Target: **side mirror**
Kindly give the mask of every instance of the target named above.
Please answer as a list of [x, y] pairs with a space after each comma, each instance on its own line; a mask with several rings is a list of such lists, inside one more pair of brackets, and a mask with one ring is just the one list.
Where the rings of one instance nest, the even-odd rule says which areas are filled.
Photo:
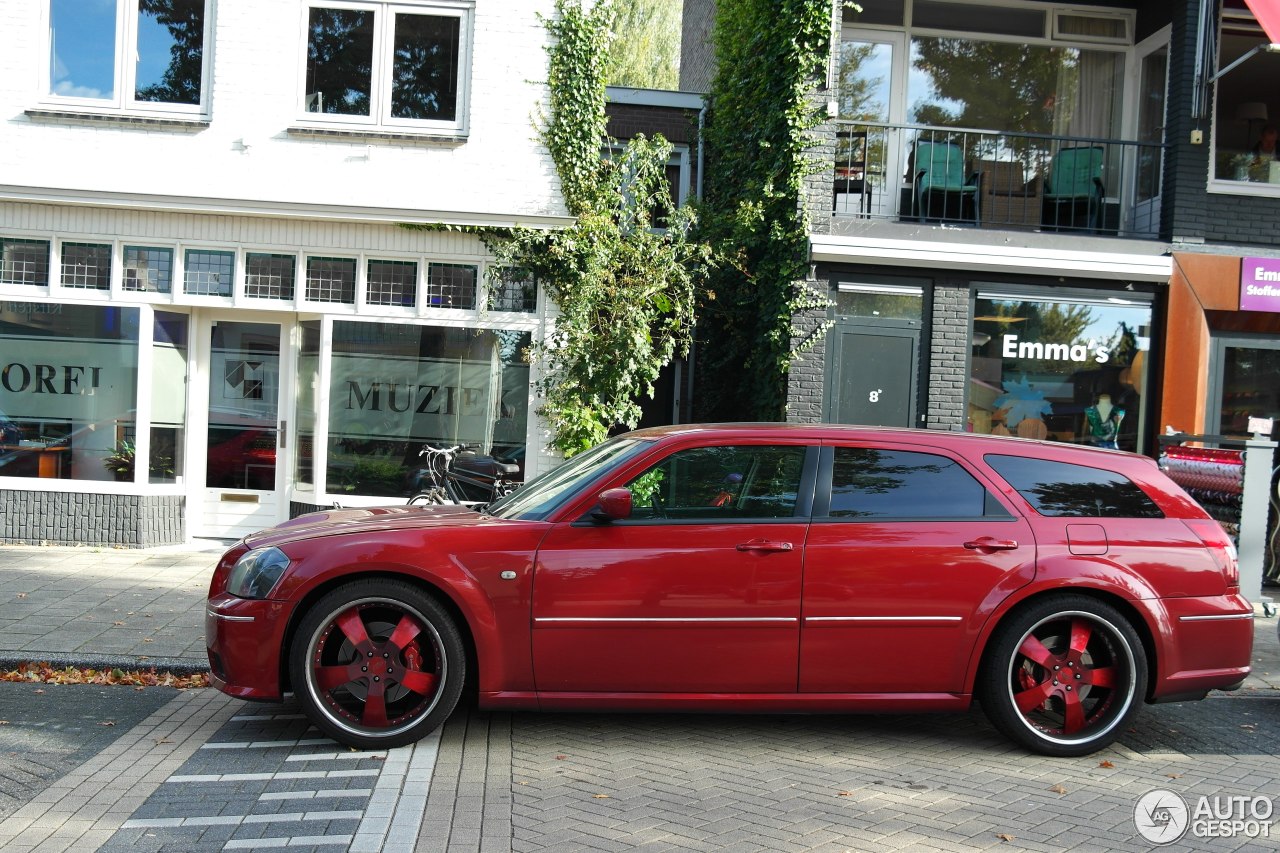
[[614, 488], [603, 491], [599, 496], [599, 507], [592, 512], [593, 517], [598, 520], [606, 522], [626, 519], [631, 516], [633, 503], [632, 494], [628, 488]]

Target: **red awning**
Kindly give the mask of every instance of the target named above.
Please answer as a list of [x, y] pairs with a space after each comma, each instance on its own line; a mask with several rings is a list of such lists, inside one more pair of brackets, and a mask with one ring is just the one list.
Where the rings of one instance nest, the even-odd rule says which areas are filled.
[[1267, 36], [1269, 42], [1275, 44], [1280, 43], [1280, 0], [1245, 0], [1246, 4], [1250, 9]]

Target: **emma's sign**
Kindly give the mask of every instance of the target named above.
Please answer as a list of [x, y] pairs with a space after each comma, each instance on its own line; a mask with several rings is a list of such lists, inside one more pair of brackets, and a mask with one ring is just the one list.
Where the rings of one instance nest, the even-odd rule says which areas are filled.
[[1244, 257], [1242, 261], [1242, 276], [1240, 294], [1240, 310], [1280, 312], [1280, 259]]

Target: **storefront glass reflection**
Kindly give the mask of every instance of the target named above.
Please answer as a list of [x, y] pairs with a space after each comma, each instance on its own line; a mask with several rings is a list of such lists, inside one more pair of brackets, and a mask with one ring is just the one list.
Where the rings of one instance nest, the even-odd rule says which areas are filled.
[[411, 491], [411, 472], [420, 467], [419, 452], [424, 446], [445, 447], [465, 443], [500, 459], [523, 466], [530, 370], [524, 356], [532, 337], [526, 332], [418, 326], [335, 320], [330, 371], [327, 491], [332, 494], [403, 496]]
[[139, 308], [98, 307], [34, 302], [4, 301], [0, 303], [0, 477], [90, 480], [133, 480], [134, 419], [136, 410]]
[[1039, 301], [981, 294], [975, 304], [967, 429], [973, 432], [1053, 440], [1142, 452], [1145, 421], [1144, 395], [1149, 345], [1150, 305], [1118, 299]]

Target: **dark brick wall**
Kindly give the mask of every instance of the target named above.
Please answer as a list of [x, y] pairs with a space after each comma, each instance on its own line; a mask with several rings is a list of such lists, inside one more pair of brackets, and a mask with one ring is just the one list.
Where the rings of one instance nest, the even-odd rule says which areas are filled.
[[716, 10], [715, 0], [683, 0], [680, 78], [681, 91], [704, 93], [709, 92], [715, 71], [715, 58], [711, 40]]
[[642, 133], [651, 138], [656, 133], [661, 133], [668, 141], [692, 146], [696, 144], [698, 112], [674, 108], [617, 103], [611, 103], [606, 106], [607, 134], [616, 139], [625, 140]]
[[154, 496], [0, 490], [0, 541], [9, 544], [46, 544], [145, 547], [185, 542], [184, 500], [180, 495]]
[[[824, 399], [825, 351], [826, 342], [825, 329], [828, 319], [828, 309], [824, 307], [793, 315], [793, 328], [796, 334], [792, 339], [793, 349], [816, 337], [816, 342], [792, 361], [788, 374], [787, 395], [787, 421], [795, 423], [818, 423], [824, 421]], [[804, 286], [824, 301], [830, 284], [825, 280], [808, 281]]]
[[964, 431], [967, 420], [965, 399], [968, 377], [968, 355], [970, 351], [970, 288], [966, 281], [940, 279], [935, 282], [932, 299], [931, 326], [929, 332], [929, 374], [927, 392], [927, 425], [930, 429]]
[[289, 517], [294, 518], [309, 513], [331, 508], [303, 502], [291, 501], [289, 507]]
[[[1197, 4], [1188, 0], [1178, 0], [1172, 7], [1167, 127], [1166, 136], [1168, 147], [1164, 175], [1162, 239], [1247, 246], [1275, 246], [1280, 240], [1280, 199], [1207, 193], [1208, 164], [1212, 151], [1210, 128], [1214, 108], [1212, 87], [1208, 88], [1205, 118], [1197, 120], [1191, 114], [1195, 85], [1194, 65], [1196, 41], [1199, 34]], [[1193, 129], [1203, 130], [1205, 143], [1192, 146], [1190, 139]], [[1205, 37], [1216, 41], [1216, 34], [1210, 33]]]

